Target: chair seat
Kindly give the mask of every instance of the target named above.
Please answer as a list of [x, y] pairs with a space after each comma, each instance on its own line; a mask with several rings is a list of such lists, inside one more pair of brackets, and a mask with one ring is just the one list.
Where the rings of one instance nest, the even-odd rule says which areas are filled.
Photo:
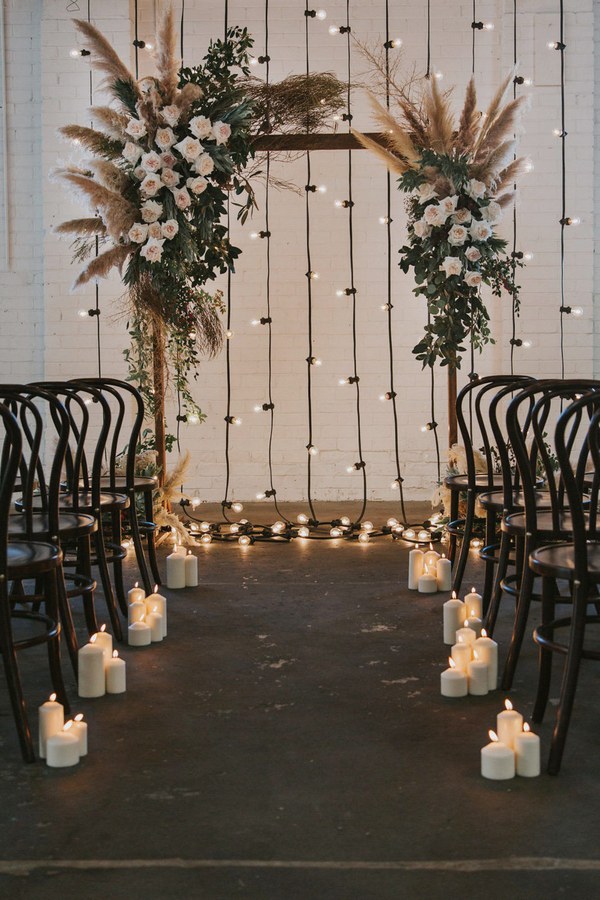
[[[529, 561], [530, 567], [536, 574], [572, 580], [575, 568], [574, 559], [574, 547], [572, 543], [563, 542], [555, 544], [542, 546], [531, 553]], [[600, 582], [600, 542], [587, 542], [588, 564], [587, 568], [589, 579], [595, 583]]]
[[[572, 531], [572, 519], [568, 510], [558, 515], [558, 530], [554, 526], [553, 519], [551, 510], [542, 510], [536, 515], [537, 523], [537, 534], [541, 537], [547, 539], [566, 537], [570, 535]], [[502, 523], [502, 529], [508, 533], [513, 534], [524, 534], [526, 527], [526, 518], [524, 512], [517, 512], [506, 516]]]
[[[134, 488], [135, 492], [152, 492], [158, 488], [158, 478], [155, 476], [140, 476], [136, 475], [134, 479]], [[116, 490], [121, 492], [127, 490], [127, 478], [124, 476], [115, 476], [113, 480], [112, 484]], [[102, 476], [100, 481], [104, 484], [111, 484], [111, 476]]]
[[[60, 513], [58, 525], [59, 536], [64, 539], [74, 538], [95, 532], [98, 527], [96, 519], [90, 515], [78, 513]], [[9, 539], [26, 539], [25, 517], [21, 515], [10, 515], [8, 529]], [[47, 513], [34, 513], [32, 517], [32, 527], [35, 535], [41, 537], [48, 536], [50, 532], [49, 525], [49, 518]]]
[[[118, 492], [106, 491], [102, 491], [100, 495], [100, 508], [123, 509], [129, 507], [129, 498], [124, 494]], [[86, 513], [92, 513], [94, 506], [92, 499], [92, 493], [89, 491], [83, 491], [78, 493], [77, 498], [77, 503], [78, 511], [82, 511]], [[61, 510], [69, 510], [73, 508], [74, 502], [73, 495], [69, 493], [59, 495], [59, 505]]]
[[[504, 495], [502, 490], [490, 492], [486, 492], [479, 495], [479, 502], [485, 509], [489, 509], [500, 512], [504, 509]], [[538, 491], [535, 493], [536, 507], [539, 509], [551, 509], [551, 501], [549, 493], [544, 491]], [[512, 502], [515, 510], [523, 509], [524, 505], [524, 496], [522, 492], [518, 491], [513, 494]]]
[[[455, 490], [466, 491], [469, 486], [469, 479], [467, 474], [457, 474], [448, 476], [444, 478], [444, 485], [451, 490]], [[475, 476], [475, 491], [481, 491], [490, 490], [493, 486], [493, 481], [490, 485], [490, 476], [486, 473], [484, 474], [479, 474]]]
[[19, 541], [7, 543], [7, 577], [11, 580], [32, 577], [43, 574], [58, 567], [62, 561], [63, 555], [61, 550], [55, 545], [43, 542], [27, 541]]

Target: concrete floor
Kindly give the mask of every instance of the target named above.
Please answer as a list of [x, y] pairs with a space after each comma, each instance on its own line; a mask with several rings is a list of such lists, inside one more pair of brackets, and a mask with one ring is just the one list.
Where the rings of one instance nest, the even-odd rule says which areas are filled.
[[[406, 591], [407, 546], [386, 538], [363, 547], [342, 542], [297, 542], [293, 545], [200, 546], [201, 586], [169, 593], [169, 636], [163, 645], [122, 651], [129, 665], [127, 695], [75, 702], [90, 724], [90, 754], [77, 769], [61, 770], [21, 763], [4, 690], [0, 690], [1, 788], [0, 896], [19, 900], [124, 897], [278, 900], [382, 900], [404, 898], [598, 897], [600, 854], [598, 850], [600, 715], [597, 705], [597, 668], [585, 666], [561, 776], [490, 783], [479, 776], [479, 751], [505, 699], [498, 693], [452, 701], [439, 696], [439, 674], [449, 655], [441, 640], [441, 595], [425, 596]], [[535, 650], [528, 644], [511, 697], [524, 715], [530, 713], [535, 683]], [[48, 693], [45, 667], [34, 651], [21, 656], [32, 711]], [[395, 511], [389, 504], [373, 504], [368, 515], [379, 523]], [[510, 610], [506, 607], [497, 635], [505, 641], [510, 629]], [[474, 560], [467, 582], [481, 585], [481, 570]], [[552, 721], [541, 729], [545, 757]]]

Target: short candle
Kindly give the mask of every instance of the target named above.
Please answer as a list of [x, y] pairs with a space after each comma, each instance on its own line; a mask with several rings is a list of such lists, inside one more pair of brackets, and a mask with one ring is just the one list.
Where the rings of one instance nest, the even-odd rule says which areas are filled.
[[440, 678], [440, 687], [442, 696], [454, 698], [467, 696], [468, 690], [468, 686], [467, 677], [464, 671], [458, 668], [454, 659], [450, 656], [449, 661], [449, 668], [442, 672]]
[[539, 776], [541, 770], [540, 751], [540, 741], [539, 736], [531, 732], [528, 724], [524, 723], [522, 732], [516, 736], [515, 741], [516, 771], [517, 775], [524, 777], [535, 777]]
[[446, 558], [445, 554], [442, 554], [436, 565], [436, 574], [439, 591], [447, 591], [451, 590], [452, 580], [452, 568], [450, 560]]
[[510, 699], [505, 699], [505, 709], [497, 715], [497, 731], [500, 741], [513, 750], [517, 735], [521, 733], [523, 728], [523, 716], [514, 709]]
[[[465, 619], [464, 608], [464, 603], [456, 597], [456, 593], [453, 592], [452, 598], [444, 603], [443, 608], [443, 640], [445, 644], [451, 645], [455, 643], [457, 630], [460, 628]], [[439, 578], [438, 580], [438, 588], [439, 586]]]
[[482, 619], [482, 596], [472, 587], [471, 592], [465, 596], [464, 600], [466, 608], [466, 614], [469, 619], [474, 618]]
[[80, 744], [78, 736], [71, 731], [72, 722], [67, 722], [63, 730], [50, 737], [47, 742], [47, 766], [55, 768], [69, 767], [75, 765], [79, 762], [80, 756], [79, 750]]
[[477, 652], [480, 658], [488, 664], [488, 684], [489, 690], [496, 690], [498, 678], [498, 645], [493, 639], [488, 636], [486, 631], [482, 628], [481, 635], [474, 643], [473, 647]]
[[137, 581], [133, 587], [128, 592], [128, 603], [130, 604], [136, 601], [143, 601], [145, 597], [145, 590], [139, 587], [139, 583]]
[[515, 755], [512, 749], [499, 740], [495, 732], [489, 731], [490, 743], [481, 749], [481, 773], [483, 777], [493, 780], [505, 780], [512, 779], [515, 775]]
[[78, 738], [79, 744], [79, 756], [82, 757], [87, 755], [88, 751], [88, 727], [87, 723], [83, 721], [83, 714], [77, 714], [72, 723], [72, 733]]
[[39, 754], [41, 758], [46, 758], [46, 745], [48, 738], [62, 730], [64, 726], [64, 708], [62, 704], [57, 701], [57, 695], [53, 692], [48, 700], [38, 708], [39, 740]]

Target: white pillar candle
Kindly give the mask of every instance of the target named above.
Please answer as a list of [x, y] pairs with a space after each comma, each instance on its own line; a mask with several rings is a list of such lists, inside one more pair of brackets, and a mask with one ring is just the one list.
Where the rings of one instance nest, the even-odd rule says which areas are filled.
[[513, 708], [512, 704], [508, 698], [505, 702], [505, 709], [497, 715], [497, 731], [499, 739], [510, 748], [514, 750], [514, 745], [517, 735], [521, 733], [523, 728], [523, 716]]
[[94, 635], [96, 645], [101, 647], [104, 653], [105, 661], [112, 656], [113, 648], [113, 639], [111, 634], [106, 631], [106, 625], [102, 625], [100, 631]]
[[470, 619], [473, 618], [482, 618], [482, 596], [472, 587], [471, 592], [465, 596], [464, 600], [466, 608], [466, 617]]
[[442, 696], [451, 697], [453, 698], [466, 696], [468, 692], [468, 686], [467, 677], [464, 671], [457, 667], [456, 663], [451, 656], [449, 659], [449, 668], [443, 671], [440, 677], [440, 687]]
[[82, 757], [87, 755], [88, 751], [88, 727], [87, 723], [83, 721], [83, 714], [79, 714], [73, 719], [71, 732], [78, 738], [79, 744], [79, 756]]
[[142, 600], [136, 600], [128, 606], [128, 625], [131, 625], [135, 622], [143, 621], [146, 614], [146, 603]]
[[39, 755], [42, 759], [46, 757], [46, 743], [48, 738], [62, 730], [64, 725], [64, 707], [56, 699], [57, 695], [53, 693], [50, 696], [49, 700], [42, 704], [38, 709], [39, 739]]
[[462, 642], [467, 643], [473, 644], [476, 640], [477, 636], [474, 630], [469, 627], [469, 621], [465, 619], [464, 627], [457, 629], [455, 637], [456, 637], [456, 643]]
[[114, 650], [111, 660], [108, 660], [106, 667], [106, 692], [109, 694], [119, 694], [126, 691], [126, 662], [118, 656], [118, 651]]
[[468, 669], [468, 665], [472, 658], [472, 644], [461, 641], [459, 641], [451, 647], [451, 656], [457, 667], [467, 675]]
[[483, 628], [480, 637], [478, 637], [473, 646], [478, 654], [479, 658], [488, 664], [488, 686], [491, 691], [496, 690], [498, 677], [498, 645], [493, 639], [489, 637]]
[[78, 652], [78, 692], [80, 697], [99, 697], [105, 695], [104, 650], [95, 642], [95, 636], [92, 636], [89, 643], [81, 648]]
[[507, 780], [515, 777], [515, 755], [513, 750], [502, 742], [498, 740], [498, 736], [492, 731], [489, 732], [491, 742], [481, 750], [481, 773], [483, 777], [493, 780]]
[[151, 628], [151, 642], [159, 642], [163, 640], [163, 628], [162, 615], [157, 612], [151, 612], [146, 615], [145, 623]]
[[440, 554], [432, 548], [434, 547], [430, 542], [430, 549], [426, 552], [425, 552], [423, 561], [424, 569], [430, 573], [435, 575], [436, 573], [437, 564], [440, 558]]
[[137, 621], [131, 624], [128, 628], [128, 644], [131, 646], [148, 646], [151, 642], [151, 628], [145, 622]]
[[198, 559], [190, 550], [185, 558], [185, 565], [186, 587], [198, 586]]
[[79, 738], [71, 730], [72, 722], [67, 722], [62, 730], [48, 739], [47, 744], [47, 766], [56, 768], [69, 767], [77, 764], [80, 758], [79, 751]]
[[186, 587], [186, 557], [178, 547], [167, 558], [167, 587], [170, 589], [178, 589]]
[[[465, 618], [464, 610], [465, 608], [463, 602], [457, 598], [454, 592], [452, 598], [444, 603], [443, 608], [443, 640], [445, 644], [451, 645], [455, 643], [457, 630], [460, 629]], [[439, 588], [439, 577], [438, 575], [438, 590]]]
[[433, 593], [437, 592], [437, 580], [434, 574], [424, 573], [418, 578], [418, 591], [422, 593]]
[[408, 589], [417, 591], [419, 579], [423, 573], [424, 568], [423, 563], [423, 552], [417, 547], [409, 552], [409, 562], [408, 585]]
[[143, 601], [145, 597], [145, 590], [139, 587], [139, 583], [137, 581], [134, 587], [128, 591], [128, 603], [132, 603], [136, 601]]
[[479, 618], [469, 616], [469, 618], [464, 621], [468, 621], [468, 626], [475, 634], [476, 638], [480, 636], [482, 629], [482, 620]]
[[452, 568], [450, 560], [446, 558], [445, 554], [442, 554], [436, 565], [436, 575], [438, 583], [438, 591], [447, 591], [451, 590], [452, 580]]
[[540, 775], [541, 768], [540, 753], [540, 741], [539, 736], [531, 732], [527, 723], [525, 723], [522, 732], [516, 736], [515, 741], [516, 772], [518, 776], [528, 777], [536, 777]]
[[167, 600], [164, 596], [157, 593], [157, 586], [155, 586], [155, 592], [147, 597], [145, 601], [146, 613], [158, 612], [162, 616], [163, 638], [167, 636]]
[[476, 651], [474, 651], [473, 658], [468, 664], [469, 694], [476, 696], [486, 696], [489, 690], [488, 683], [488, 664], [479, 659]]

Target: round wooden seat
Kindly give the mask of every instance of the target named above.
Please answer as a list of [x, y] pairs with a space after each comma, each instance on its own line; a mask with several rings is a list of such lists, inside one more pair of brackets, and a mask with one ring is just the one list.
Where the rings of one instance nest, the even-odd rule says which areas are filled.
[[[78, 513], [60, 513], [58, 521], [58, 530], [61, 538], [76, 538], [86, 534], [90, 534], [96, 531], [98, 527], [96, 519], [90, 515]], [[10, 540], [27, 537], [27, 528], [24, 515], [13, 515], [9, 517], [8, 532]], [[31, 522], [33, 534], [40, 537], [45, 537], [50, 535], [49, 517], [47, 513], [33, 513]]]
[[[542, 510], [537, 513], [536, 519], [537, 521], [536, 529], [538, 534], [541, 538], [550, 540], [555, 537], [566, 536], [572, 532], [572, 520], [571, 516], [567, 510], [558, 515], [558, 531], [554, 526], [552, 514], [551, 510]], [[501, 526], [503, 530], [510, 534], [517, 535], [524, 535], [526, 527], [526, 517], [524, 512], [518, 512], [505, 517]]]
[[[109, 491], [103, 491], [100, 495], [100, 507], [107, 509], [124, 509], [129, 507], [130, 500], [125, 494]], [[78, 493], [77, 498], [77, 503], [78, 509], [87, 512], [93, 511], [94, 506], [91, 491], [83, 491]], [[61, 510], [73, 509], [73, 495], [69, 493], [59, 495], [59, 506]]]
[[[458, 474], [445, 477], [443, 482], [445, 486], [452, 490], [466, 491], [469, 486], [469, 479], [467, 474]], [[490, 489], [490, 478], [488, 473], [475, 475], [475, 491], [484, 491]]]
[[7, 556], [8, 578], [14, 580], [29, 578], [46, 573], [57, 568], [61, 564], [63, 556], [62, 551], [54, 545], [46, 543], [30, 541], [24, 542], [15, 541], [7, 544]]
[[[530, 554], [530, 566], [536, 574], [549, 576], [549, 577], [569, 580], [573, 578], [575, 565], [574, 560], [574, 544], [565, 542], [540, 547]], [[587, 546], [588, 560], [588, 578], [595, 583], [600, 582], [600, 542], [588, 542]]]
[[[143, 476], [135, 475], [133, 487], [135, 492], [152, 492], [158, 488], [158, 478], [154, 476]], [[115, 476], [112, 483], [117, 491], [124, 492], [127, 488], [127, 480], [126, 476]], [[101, 483], [111, 483], [110, 476], [101, 476]]]

